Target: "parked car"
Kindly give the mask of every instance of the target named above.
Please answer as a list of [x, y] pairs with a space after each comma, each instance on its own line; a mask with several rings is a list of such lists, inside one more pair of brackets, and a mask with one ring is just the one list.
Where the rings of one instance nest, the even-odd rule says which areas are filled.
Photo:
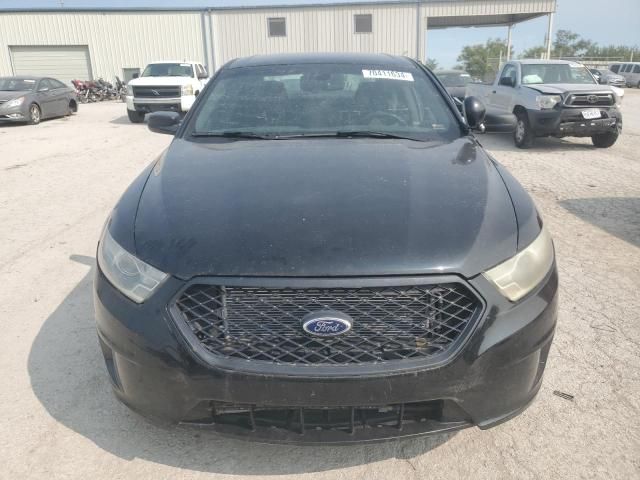
[[613, 145], [620, 134], [622, 126], [622, 116], [619, 106], [624, 91], [615, 87], [598, 84], [588, 70], [581, 64], [559, 60], [533, 60], [507, 61], [492, 84], [470, 84], [467, 88], [467, 95], [478, 96], [487, 106], [488, 111], [513, 112], [517, 117], [518, 125], [514, 135], [515, 145], [520, 148], [530, 148], [536, 137], [547, 136], [563, 137], [567, 136], [590, 137], [596, 147], [606, 148]]
[[615, 73], [610, 70], [606, 69], [601, 69], [591, 68], [589, 70], [599, 84], [602, 84], [614, 86], [621, 88], [626, 87], [626, 82], [625, 78], [621, 75]]
[[610, 66], [610, 69], [616, 73], [624, 77], [626, 85], [631, 87], [635, 87], [640, 88], [640, 62], [629, 62], [627, 63], [617, 63]]
[[530, 196], [509, 172], [485, 152], [470, 129], [480, 126], [485, 108], [476, 98], [464, 99], [465, 120], [433, 73], [412, 59], [382, 55], [348, 54], [297, 54], [243, 58], [226, 64], [202, 92], [184, 120], [177, 112], [155, 112], [147, 119], [150, 130], [176, 135], [168, 149], [129, 186], [107, 221], [99, 243], [94, 298], [99, 339], [116, 396], [134, 410], [163, 421], [204, 424], [217, 431], [269, 442], [337, 443], [379, 440], [454, 430], [474, 425], [488, 429], [524, 411], [539, 390], [556, 322], [558, 280], [551, 237]]
[[466, 71], [460, 70], [435, 70], [435, 74], [445, 87], [452, 97], [462, 100], [465, 98], [466, 87], [472, 80], [471, 76]]
[[143, 71], [140, 77], [136, 77], [128, 82], [126, 100], [128, 117], [131, 122], [140, 123], [144, 121], [145, 114], [156, 111], [166, 111], [187, 112], [194, 102], [196, 97], [204, 87], [208, 79], [207, 71], [200, 63], [191, 61], [171, 61], [150, 63]]
[[0, 77], [0, 121], [19, 122], [37, 124], [44, 119], [69, 115], [76, 112], [78, 108], [77, 98], [74, 90], [58, 80], [46, 77], [15, 76], [13, 77]]

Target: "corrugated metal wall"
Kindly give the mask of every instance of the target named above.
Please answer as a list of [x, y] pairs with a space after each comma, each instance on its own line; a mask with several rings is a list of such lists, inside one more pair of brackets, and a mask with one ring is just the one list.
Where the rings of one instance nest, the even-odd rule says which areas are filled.
[[115, 75], [122, 77], [122, 67], [144, 67], [149, 61], [167, 59], [191, 59], [204, 62], [205, 58], [200, 12], [124, 12], [94, 13], [90, 12], [68, 13], [0, 13], [0, 75], [12, 75], [9, 46], [88, 45], [94, 77], [102, 77], [112, 81]]
[[556, 6], [556, 0], [500, 0], [486, 1], [480, 0], [450, 1], [438, 1], [426, 2], [423, 6], [426, 16], [461, 16], [484, 15], [494, 15], [528, 13], [540, 13], [555, 12]]
[[[416, 57], [416, 4], [398, 5], [329, 7], [288, 8], [214, 12], [215, 59], [218, 66], [236, 57], [258, 54], [293, 52], [357, 52], [386, 53]], [[287, 37], [268, 37], [267, 22], [268, 17], [286, 17]], [[354, 14], [372, 14], [372, 34], [354, 34]]]
[[[89, 47], [92, 75], [112, 80], [115, 75], [122, 76], [122, 68], [143, 67], [152, 60], [192, 59], [217, 68], [233, 58], [255, 54], [323, 51], [380, 52], [424, 58], [424, 32], [429, 17], [445, 17], [510, 14], [536, 14], [554, 11], [556, 0], [428, 0], [420, 4], [420, 14], [415, 3], [344, 5], [274, 8], [215, 9], [207, 11], [134, 11], [0, 12], [0, 75], [12, 75], [10, 46], [52, 46], [73, 45]], [[267, 30], [268, 17], [285, 17], [287, 21], [287, 37], [269, 37]], [[369, 34], [354, 34], [354, 14], [372, 13], [373, 32]], [[421, 24], [419, 30], [416, 24], [418, 17]]]

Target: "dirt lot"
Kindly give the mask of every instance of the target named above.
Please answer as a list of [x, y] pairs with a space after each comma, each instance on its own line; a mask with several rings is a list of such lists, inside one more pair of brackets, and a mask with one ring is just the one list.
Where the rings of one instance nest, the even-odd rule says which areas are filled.
[[[640, 90], [628, 89], [624, 105], [625, 131], [620, 141], [610, 150], [597, 150], [586, 140], [541, 140], [532, 151], [516, 151], [509, 136], [482, 136], [481, 140], [533, 194], [555, 238], [562, 285], [559, 323], [542, 390], [533, 405], [520, 417], [487, 432], [472, 428], [453, 435], [375, 445], [335, 448], [266, 446], [221, 438], [207, 432], [184, 428], [164, 429], [152, 426], [117, 402], [112, 396], [94, 331], [91, 286], [96, 241], [106, 216], [127, 184], [170, 143], [170, 137], [150, 133], [144, 125], [129, 125], [122, 103], [84, 105], [73, 118], [47, 121], [36, 127], [0, 126], [0, 320], [0, 478], [173, 478], [218, 478], [263, 477], [319, 479], [506, 478], [584, 478], [623, 479], [640, 478], [640, 196]], [[575, 396], [572, 402], [552, 394], [555, 389]]]

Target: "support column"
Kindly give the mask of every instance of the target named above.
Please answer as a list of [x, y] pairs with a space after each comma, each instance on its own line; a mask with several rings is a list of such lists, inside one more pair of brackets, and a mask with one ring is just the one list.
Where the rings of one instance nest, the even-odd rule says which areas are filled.
[[507, 52], [506, 59], [508, 62], [511, 58], [511, 54], [512, 34], [512, 24], [508, 24], [507, 44]]
[[548, 23], [547, 36], [547, 44], [546, 59], [550, 59], [551, 55], [552, 39], [552, 33], [554, 16], [554, 12], [550, 12], [552, 13], [549, 13]]

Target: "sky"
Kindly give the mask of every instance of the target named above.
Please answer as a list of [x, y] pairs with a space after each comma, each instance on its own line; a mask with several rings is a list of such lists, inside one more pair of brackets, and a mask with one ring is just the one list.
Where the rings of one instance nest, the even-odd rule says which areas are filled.
[[[640, 45], [640, 0], [557, 0], [558, 9], [554, 21], [554, 32], [561, 28], [573, 31], [585, 38], [601, 44]], [[427, 35], [427, 57], [436, 59], [441, 68], [449, 68], [456, 64], [457, 56], [465, 45], [482, 43], [489, 38], [506, 38], [507, 32], [506, 27], [486, 27], [482, 28], [455, 28], [429, 31]], [[65, 8], [82, 7], [140, 7], [227, 6], [260, 5], [298, 3], [323, 3], [324, 0], [136, 0], [63, 0]], [[516, 55], [528, 48], [543, 44], [547, 27], [547, 17], [542, 17], [516, 25], [512, 31], [512, 41]], [[61, 0], [0, 0], [0, 8], [60, 8]], [[332, 4], [341, 0], [329, 0]]]

